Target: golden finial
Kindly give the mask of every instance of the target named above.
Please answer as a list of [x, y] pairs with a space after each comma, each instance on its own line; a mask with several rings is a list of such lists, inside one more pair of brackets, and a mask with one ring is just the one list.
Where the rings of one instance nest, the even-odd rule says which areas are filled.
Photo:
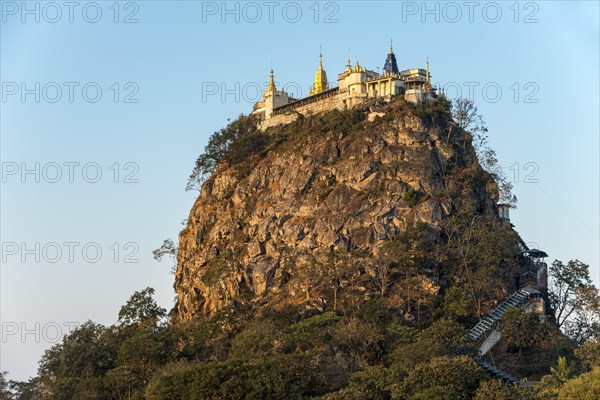
[[351, 67], [350, 50], [349, 48], [348, 50], [348, 54], [347, 58], [346, 71], [349, 72], [350, 72], [352, 67]]
[[322, 60], [322, 46], [320, 46], [320, 63], [319, 68], [322, 69], [323, 69]]
[[393, 54], [393, 39], [390, 39], [390, 54]]
[[268, 93], [270, 91], [274, 91], [276, 90], [274, 80], [274, 75], [273, 68], [271, 65], [270, 73], [270, 77], [269, 84], [267, 89]]

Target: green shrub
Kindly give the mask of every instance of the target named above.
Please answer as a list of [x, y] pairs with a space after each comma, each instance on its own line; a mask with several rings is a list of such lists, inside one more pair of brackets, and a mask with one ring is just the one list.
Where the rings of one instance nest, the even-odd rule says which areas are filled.
[[257, 129], [257, 119], [253, 116], [240, 116], [237, 120], [233, 121], [224, 128], [212, 134], [202, 154], [197, 158], [194, 169], [188, 180], [186, 190], [199, 189], [205, 178], [211, 175], [214, 171], [218, 164], [224, 162], [230, 165], [239, 163], [254, 155], [263, 155], [266, 151], [273, 138], [273, 136], [267, 134]]
[[519, 354], [521, 354], [521, 349], [530, 347], [541, 342], [548, 332], [546, 328], [541, 322], [538, 314], [531, 312], [524, 312], [518, 308], [511, 308], [506, 311], [502, 321], [502, 333], [508, 344], [519, 347]]
[[233, 360], [213, 362], [205, 362], [197, 364], [174, 364], [156, 376], [146, 391], [146, 400], [189, 400], [204, 399], [208, 400], [227, 399], [300, 399], [316, 392], [319, 385], [313, 380], [314, 374], [303, 357], [282, 355], [252, 362], [246, 362], [239, 360]]
[[[482, 380], [487, 379], [487, 375], [471, 358], [464, 356], [457, 357], [446, 357], [434, 358], [428, 363], [422, 363], [410, 370], [407, 377], [403, 382], [402, 387], [402, 391], [405, 397], [411, 399], [468, 399], [472, 397]], [[434, 390], [435, 396], [428, 391]], [[428, 393], [429, 397], [425, 396], [423, 392]], [[444, 392], [449, 397], [444, 397]]]
[[418, 103], [414, 105], [414, 111], [416, 115], [422, 119], [426, 126], [433, 126], [447, 121], [451, 121], [452, 117], [451, 113], [452, 105], [448, 99], [444, 97], [438, 97], [436, 100], [432, 101]]
[[350, 378], [348, 386], [351, 392], [360, 395], [358, 398], [365, 400], [387, 400], [392, 398], [392, 389], [393, 385], [401, 381], [407, 374], [397, 367], [386, 368], [380, 365], [375, 365], [354, 373]]
[[[463, 326], [452, 320], [448, 319], [440, 319], [427, 328], [419, 332], [415, 337], [414, 341], [410, 342], [406, 340], [399, 342], [398, 346], [393, 350], [389, 357], [390, 362], [398, 365], [407, 370], [433, 359], [437, 357], [446, 356], [452, 356], [456, 354], [475, 354], [474, 345], [465, 338], [465, 331]], [[409, 335], [406, 339], [410, 339]]]
[[363, 303], [358, 311], [358, 317], [364, 321], [381, 328], [393, 321], [395, 312], [388, 306], [384, 300], [379, 297], [374, 297]]
[[586, 400], [594, 400], [600, 398], [600, 367], [596, 367], [591, 371], [583, 374], [575, 378], [569, 380], [559, 389], [558, 400], [571, 400], [575, 399]]
[[449, 317], [457, 318], [469, 316], [474, 307], [472, 301], [465, 291], [465, 290], [459, 287], [453, 286], [445, 291], [443, 302], [444, 310]]
[[479, 386], [475, 394], [474, 400], [513, 400], [517, 399], [522, 400], [533, 400], [536, 398], [533, 390], [517, 385], [507, 383], [496, 379], [497, 380], [482, 381]]
[[410, 207], [415, 207], [418, 203], [421, 197], [421, 193], [418, 191], [412, 188], [410, 188], [403, 196], [403, 200], [407, 202], [408, 203]]
[[231, 342], [230, 357], [242, 359], [253, 359], [258, 360], [276, 351], [275, 348], [280, 336], [278, 331], [274, 323], [268, 320], [250, 321], [239, 334], [236, 335]]
[[218, 256], [208, 261], [206, 269], [201, 279], [206, 285], [210, 286], [214, 286], [218, 281], [227, 268], [227, 262], [222, 256]]

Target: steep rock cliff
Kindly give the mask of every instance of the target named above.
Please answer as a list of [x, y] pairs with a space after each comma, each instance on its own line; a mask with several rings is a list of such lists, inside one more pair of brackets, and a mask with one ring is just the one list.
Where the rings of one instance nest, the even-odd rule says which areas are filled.
[[[388, 104], [369, 104], [351, 111], [329, 113], [298, 120], [288, 126], [273, 128], [268, 131], [276, 143], [264, 154], [252, 156], [236, 165], [221, 164], [203, 186], [200, 195], [191, 210], [186, 227], [180, 234], [175, 286], [178, 297], [174, 312], [180, 321], [186, 321], [199, 313], [209, 315], [237, 301], [264, 302], [305, 302], [317, 307], [322, 298], [317, 280], [325, 279], [320, 270], [335, 264], [340, 257], [362, 260], [358, 270], [339, 274], [343, 280], [350, 280], [357, 274], [369, 274], [369, 259], [375, 257], [384, 242], [415, 222], [426, 222], [436, 231], [442, 220], [452, 213], [456, 201], [470, 202], [478, 213], [491, 215], [495, 213], [493, 186], [489, 177], [477, 163], [469, 134], [455, 127], [447, 113], [409, 105], [398, 101]], [[432, 291], [436, 291], [436, 282], [424, 282]]]

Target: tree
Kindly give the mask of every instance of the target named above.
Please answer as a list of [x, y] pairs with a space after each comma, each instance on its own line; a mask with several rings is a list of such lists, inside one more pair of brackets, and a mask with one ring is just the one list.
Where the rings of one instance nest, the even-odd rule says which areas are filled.
[[328, 260], [323, 265], [319, 265], [319, 269], [322, 269], [325, 273], [324, 281], [326, 281], [333, 294], [333, 309], [335, 312], [338, 308], [338, 295], [341, 289], [347, 287], [350, 282], [349, 277], [359, 272], [361, 263], [361, 260], [356, 257], [353, 257], [352, 253], [344, 251], [336, 251], [328, 254]]
[[393, 350], [389, 357], [391, 361], [405, 369], [409, 370], [420, 364], [428, 361], [436, 357], [447, 356], [452, 356], [458, 354], [475, 354], [474, 344], [465, 338], [465, 330], [463, 326], [453, 320], [445, 318], [434, 322], [431, 326], [419, 332], [413, 341], [399, 343], [397, 347]]
[[242, 161], [250, 155], [256, 153], [263, 151], [269, 141], [269, 137], [261, 132], [257, 131], [256, 119], [252, 116], [241, 116], [229, 124], [224, 128], [212, 134], [203, 152], [196, 160], [195, 165], [186, 185], [186, 191], [195, 190], [200, 190], [204, 182], [214, 171], [220, 162], [225, 162], [232, 164]]
[[331, 332], [328, 327], [336, 325], [342, 319], [335, 313], [330, 311], [322, 314], [315, 315], [305, 319], [289, 327], [289, 332], [284, 336], [283, 343], [283, 351], [287, 353], [298, 352], [304, 352], [309, 349], [321, 346], [325, 346], [331, 339]]
[[0, 400], [12, 400], [13, 398], [11, 391], [9, 389], [9, 382], [6, 378], [7, 372], [4, 372], [0, 371]]
[[421, 303], [431, 301], [430, 297], [431, 293], [426, 289], [423, 281], [425, 276], [438, 276], [438, 245], [428, 225], [424, 223], [409, 224], [400, 234], [385, 243], [382, 248], [380, 258], [377, 262], [374, 269], [375, 274], [374, 279], [382, 299], [391, 286], [395, 285], [407, 312], [411, 313], [415, 305], [418, 311]]
[[502, 322], [503, 326], [502, 330], [502, 334], [509, 344], [518, 347], [520, 357], [522, 348], [530, 347], [540, 342], [547, 332], [538, 315], [532, 312], [523, 312], [518, 308], [509, 308], [503, 316]]
[[392, 398], [391, 389], [393, 385], [400, 381], [406, 376], [405, 372], [398, 368], [393, 366], [387, 368], [381, 365], [369, 366], [363, 370], [355, 372], [350, 378], [348, 386], [348, 390], [343, 396], [340, 392], [340, 399], [345, 399], [352, 398], [366, 400], [388, 400]]
[[356, 365], [363, 368], [380, 359], [383, 345], [383, 335], [379, 333], [375, 326], [356, 317], [352, 317], [343, 321], [329, 328], [332, 340], [328, 343], [341, 352]]
[[326, 271], [322, 267], [320, 263], [314, 262], [310, 262], [306, 263], [303, 263], [299, 269], [300, 283], [301, 281], [300, 287], [305, 293], [305, 302], [309, 302], [311, 298], [314, 289], [320, 287], [325, 279], [324, 275]]
[[473, 305], [471, 298], [467, 294], [464, 289], [456, 286], [452, 286], [445, 291], [444, 298], [444, 309], [449, 316], [454, 318], [463, 317], [469, 316]]
[[506, 383], [495, 378], [494, 380], [482, 381], [475, 394], [474, 400], [533, 400], [536, 398], [534, 393], [531, 389], [522, 387], [522, 386]]
[[159, 248], [152, 251], [153, 257], [156, 260], [160, 262], [166, 256], [173, 260], [173, 265], [171, 271], [174, 275], [177, 267], [176, 261], [178, 248], [176, 244], [174, 243], [172, 239], [169, 238], [164, 240], [162, 244]]
[[600, 398], [600, 367], [596, 367], [591, 371], [583, 374], [573, 379], [567, 380], [559, 390], [558, 396], [558, 400], [571, 400], [575, 399], [582, 400], [595, 400]]
[[128, 325], [140, 323], [150, 319], [154, 319], [156, 320], [162, 318], [166, 315], [166, 309], [159, 307], [153, 298], [155, 290], [149, 287], [139, 292], [135, 291], [126, 304], [121, 307], [118, 316], [119, 323], [123, 325]]
[[357, 316], [364, 321], [376, 327], [378, 331], [384, 331], [397, 317], [397, 312], [388, 306], [385, 300], [378, 297], [373, 297], [361, 304], [359, 310], [358, 308]]
[[429, 272], [434, 271], [437, 266], [437, 245], [427, 223], [417, 223], [408, 225], [401, 233], [384, 244], [382, 248], [382, 258], [392, 264], [397, 268], [403, 270]]
[[221, 325], [216, 320], [205, 319], [201, 317], [195, 317], [184, 325], [179, 326], [180, 337], [178, 338], [178, 344], [180, 356], [191, 361], [199, 362], [210, 355], [210, 343], [219, 337]]
[[545, 375], [542, 379], [543, 383], [555, 388], [562, 386], [564, 383], [575, 375], [576, 367], [575, 363], [570, 361], [566, 357], [558, 357], [556, 365], [550, 368], [551, 373], [549, 375]]
[[231, 342], [230, 356], [234, 358], [245, 359], [262, 359], [271, 354], [277, 352], [277, 346], [281, 341], [281, 335], [273, 322], [269, 320], [250, 321], [242, 331], [235, 336]]
[[411, 107], [414, 111], [415, 115], [421, 118], [425, 126], [432, 127], [444, 126], [452, 119], [451, 110], [451, 102], [444, 96], [440, 96], [432, 101], [420, 102]]
[[446, 387], [438, 386], [431, 386], [433, 387], [428, 387], [417, 392], [410, 396], [407, 400], [460, 400], [466, 398], [457, 391]]
[[168, 238], [169, 239], [165, 239], [160, 247], [152, 252], [154, 259], [158, 261], [162, 261], [163, 257], [167, 256], [171, 258], [175, 258], [177, 254], [177, 245], [175, 245], [172, 239]]
[[550, 308], [553, 310], [556, 324], [560, 329], [564, 325], [577, 310], [593, 306], [590, 302], [594, 303], [595, 297], [591, 295], [594, 291], [588, 265], [578, 260], [571, 260], [566, 264], [556, 259], [549, 268], [550, 284], [548, 296]]
[[595, 340], [600, 340], [600, 294], [594, 285], [586, 285], [577, 289], [576, 292], [578, 306], [575, 310], [573, 315], [565, 322], [564, 327], [567, 335], [578, 343], [582, 343], [587, 340], [592, 338]]
[[589, 339], [584, 342], [574, 351], [575, 355], [579, 360], [584, 370], [588, 371], [595, 367], [600, 367], [600, 341], [596, 340], [595, 342]]
[[[410, 370], [407, 377], [402, 383], [402, 392], [406, 398], [422, 399], [431, 398], [437, 398], [441, 399], [440, 394], [445, 393], [447, 399], [465, 399], [472, 398], [479, 385], [482, 380], [487, 379], [486, 373], [470, 358], [466, 356], [450, 357], [446, 356], [432, 359], [430, 362], [417, 365], [414, 369]], [[431, 390], [436, 387], [436, 395], [428, 397], [423, 395], [422, 392]]]
[[9, 383], [10, 390], [13, 394], [12, 400], [36, 400], [47, 399], [49, 398], [49, 394], [47, 390], [44, 390], [44, 386], [41, 381], [39, 377], [34, 377], [25, 382], [11, 380]]
[[450, 273], [454, 275], [456, 281], [469, 297], [475, 307], [476, 315], [481, 318], [484, 303], [489, 300], [505, 297], [508, 293], [513, 271], [517, 269], [515, 261], [518, 250], [518, 239], [516, 233], [496, 218], [476, 215], [469, 208], [459, 210], [457, 214], [445, 221], [445, 231], [448, 237], [447, 252], [447, 264]]
[[107, 393], [101, 380], [105, 373], [115, 366], [117, 344], [112, 338], [110, 330], [102, 325], [88, 321], [64, 337], [62, 342], [55, 345], [45, 352], [40, 362], [38, 373], [43, 385], [47, 386], [53, 394], [53, 399], [87, 399], [106, 398]]
[[191, 386], [195, 376], [195, 363], [179, 361], [167, 365], [155, 374], [145, 393], [147, 399], [152, 400], [161, 400], [168, 399], [177, 400], [192, 399]]
[[213, 133], [209, 139], [208, 144], [205, 146], [204, 151], [197, 159], [193, 170], [188, 180], [186, 187], [186, 191], [195, 190], [200, 191], [202, 185], [206, 179], [215, 169], [218, 163], [225, 157], [230, 146], [240, 135], [241, 131], [233, 126], [237, 120], [225, 127]]
[[120, 370], [115, 371], [115, 378], [119, 378], [128, 383], [129, 386], [134, 389], [145, 388], [148, 384], [153, 374], [163, 365], [169, 360], [174, 352], [174, 348], [169, 329], [165, 326], [154, 326], [149, 319], [145, 322], [138, 325], [130, 336], [124, 340], [118, 352], [118, 365]]
[[381, 298], [382, 299], [385, 297], [389, 289], [395, 281], [394, 276], [394, 271], [392, 267], [388, 262], [383, 261], [379, 261], [371, 266], [371, 275], [375, 290], [376, 290]]
[[482, 115], [479, 114], [477, 108], [472, 100], [463, 97], [455, 99], [452, 103], [452, 118], [460, 129], [474, 134], [474, 140], [482, 145], [487, 144], [487, 135], [488, 129], [485, 125]]
[[459, 128], [471, 134], [473, 138], [473, 144], [480, 164], [484, 170], [491, 174], [498, 186], [499, 192], [498, 202], [516, 207], [517, 199], [512, 193], [513, 185], [507, 178], [498, 161], [496, 153], [488, 144], [488, 129], [485, 125], [483, 118], [471, 99], [459, 98], [452, 103], [452, 116], [455, 123]]
[[205, 362], [196, 364], [171, 364], [167, 369], [160, 372], [153, 380], [146, 392], [146, 399], [151, 400], [239, 399], [292, 399], [309, 398], [316, 394], [321, 394], [322, 388], [314, 377], [315, 373], [307, 361], [306, 357], [294, 355], [278, 355], [264, 359], [250, 362], [237, 359], [222, 361]]

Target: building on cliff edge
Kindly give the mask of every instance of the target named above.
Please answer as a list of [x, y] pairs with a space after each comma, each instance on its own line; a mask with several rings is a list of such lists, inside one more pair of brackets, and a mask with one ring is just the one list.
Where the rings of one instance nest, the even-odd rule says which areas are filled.
[[328, 83], [326, 71], [323, 67], [322, 54], [320, 54], [319, 66], [315, 74], [314, 82], [310, 89], [309, 96], [301, 99], [294, 99], [283, 90], [277, 90], [274, 79], [273, 69], [271, 68], [269, 83], [263, 95], [263, 101], [257, 102], [254, 106], [252, 114], [260, 118], [260, 127], [264, 129], [276, 125], [289, 123], [296, 119], [299, 114], [306, 115], [337, 109], [349, 109], [370, 99], [380, 99], [384, 101], [390, 101], [393, 96], [403, 96], [406, 101], [414, 103], [430, 101], [438, 97], [436, 90], [431, 83], [428, 60], [425, 69], [419, 68], [403, 70], [398, 69], [397, 60], [391, 46], [382, 71], [378, 73], [361, 66], [358, 59], [353, 67], [349, 56], [344, 72], [338, 74], [337, 87]]

